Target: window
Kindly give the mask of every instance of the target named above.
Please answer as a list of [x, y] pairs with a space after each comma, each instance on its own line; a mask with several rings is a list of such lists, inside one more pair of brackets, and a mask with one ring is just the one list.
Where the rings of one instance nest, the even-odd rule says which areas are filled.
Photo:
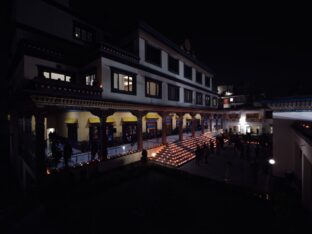
[[168, 100], [177, 101], [179, 101], [179, 87], [177, 86], [172, 85], [168, 84]]
[[213, 97], [213, 106], [217, 106], [217, 98], [215, 97]]
[[197, 71], [196, 74], [196, 82], [202, 84], [202, 73]]
[[196, 93], [196, 104], [201, 105], [203, 104], [203, 94], [201, 93]]
[[47, 79], [56, 80], [66, 82], [72, 82], [72, 76], [71, 74], [58, 71], [57, 71], [53, 69], [40, 67], [39, 70], [39, 75]]
[[179, 74], [179, 60], [174, 58], [170, 56], [168, 56], [168, 69], [169, 71], [174, 73]]
[[206, 87], [210, 87], [211, 78], [207, 76], [205, 76], [205, 85]]
[[85, 79], [86, 85], [93, 86], [94, 86], [96, 77], [95, 74], [89, 74], [85, 76]]
[[92, 42], [94, 41], [94, 34], [93, 30], [86, 26], [81, 25], [80, 23], [74, 22], [74, 38], [80, 40], [91, 43]]
[[205, 104], [206, 106], [210, 106], [211, 105], [210, 101], [211, 103], [211, 99], [210, 95], [205, 95]]
[[190, 79], [192, 79], [192, 67], [188, 66], [184, 64], [184, 77]]
[[154, 47], [146, 43], [145, 44], [145, 58], [146, 62], [159, 66], [161, 66], [161, 50]]
[[134, 95], [136, 94], [136, 82], [135, 75], [127, 72], [116, 70], [113, 69], [112, 74], [112, 92], [122, 93]]
[[193, 99], [192, 97], [193, 93], [191, 90], [185, 89], [184, 90], [184, 102], [187, 103], [192, 103]]
[[161, 85], [162, 83], [158, 81], [148, 78], [146, 78], [146, 94], [144, 94], [148, 97], [159, 98], [161, 98]]

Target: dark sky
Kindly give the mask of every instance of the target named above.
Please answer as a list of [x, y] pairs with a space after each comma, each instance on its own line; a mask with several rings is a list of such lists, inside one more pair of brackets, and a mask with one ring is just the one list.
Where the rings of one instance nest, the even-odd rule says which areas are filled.
[[270, 5], [240, 5], [230, 5], [222, 6], [193, 4], [189, 1], [179, 3], [174, 6], [158, 2], [158, 4], [148, 1], [139, 7], [131, 1], [131, 5], [112, 4], [101, 7], [95, 4], [86, 8], [85, 2], [75, 0], [75, 8], [84, 12], [91, 10], [94, 19], [100, 21], [102, 26], [115, 34], [128, 31], [135, 20], [142, 19], [164, 35], [178, 44], [182, 43], [185, 38], [189, 38], [196, 55], [201, 60], [214, 70], [217, 75], [216, 79], [218, 83], [233, 83], [239, 86], [246, 86], [252, 91], [263, 91], [276, 96], [282, 95], [303, 94], [311, 93], [309, 87], [312, 83], [312, 72], [310, 68], [312, 54], [311, 17], [308, 11], [308, 6], [286, 5], [285, 4], [276, 6]]
[[264, 91], [269, 94], [279, 95], [306, 94], [311, 93], [312, 81], [311, 61], [312, 55], [312, 37], [311, 29], [312, 17], [309, 11], [310, 7], [292, 3], [280, 5], [267, 5], [263, 2], [244, 5], [224, 3], [214, 5], [207, 3], [203, 4], [193, 1], [182, 1], [178, 3], [155, 1], [147, 1], [140, 3], [133, 1], [122, 2], [116, 1], [111, 2], [94, 0], [72, 0], [72, 7], [81, 14], [95, 22], [113, 35], [121, 35], [131, 29], [137, 20], [143, 20], [164, 35], [178, 44], [182, 43], [185, 38], [189, 38], [193, 49], [198, 59], [207, 64], [217, 75], [214, 83], [225, 84], [233, 84], [246, 87], [251, 91]]

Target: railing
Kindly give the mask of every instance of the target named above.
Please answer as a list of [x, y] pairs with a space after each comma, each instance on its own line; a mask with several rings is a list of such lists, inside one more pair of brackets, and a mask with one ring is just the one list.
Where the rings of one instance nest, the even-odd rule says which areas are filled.
[[24, 87], [27, 91], [33, 91], [47, 93], [49, 93], [67, 95], [95, 97], [101, 97], [102, 92], [102, 88], [93, 86], [90, 86], [82, 84], [78, 84], [56, 80], [52, 80], [38, 77], [32, 80], [25, 80]]

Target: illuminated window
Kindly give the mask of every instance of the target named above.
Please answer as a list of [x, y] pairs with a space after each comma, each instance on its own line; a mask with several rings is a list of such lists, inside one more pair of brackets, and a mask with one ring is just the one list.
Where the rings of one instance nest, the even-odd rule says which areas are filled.
[[161, 82], [148, 78], [146, 78], [146, 96], [148, 97], [161, 98]]
[[72, 76], [73, 75], [62, 73], [64, 72], [50, 71], [49, 72], [49, 68], [44, 68], [40, 67], [39, 70], [39, 74], [43, 74], [40, 76], [42, 76], [47, 79], [56, 80], [66, 82], [71, 82]]
[[95, 82], [96, 77], [95, 74], [89, 74], [85, 76], [86, 85], [93, 86]]
[[80, 23], [76, 22], [74, 22], [74, 29], [73, 34], [74, 32], [74, 38], [83, 41], [88, 42], [90, 43], [94, 41], [94, 34], [93, 30], [89, 27]]
[[136, 94], [136, 80], [134, 76], [134, 74], [126, 74], [126, 72], [120, 71], [113, 71], [112, 74], [112, 91], [122, 93], [134, 95]]
[[230, 102], [233, 102], [235, 100], [232, 98], [230, 98]]

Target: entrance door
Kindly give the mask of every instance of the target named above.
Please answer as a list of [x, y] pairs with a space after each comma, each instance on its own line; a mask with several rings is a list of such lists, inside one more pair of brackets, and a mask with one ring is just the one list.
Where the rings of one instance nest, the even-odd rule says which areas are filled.
[[73, 123], [75, 124], [67, 124], [68, 132], [68, 139], [72, 142], [77, 142], [77, 123]]
[[131, 123], [133, 122], [126, 122], [128, 123], [124, 123], [122, 127], [123, 131], [123, 142], [125, 143], [129, 143], [135, 141], [136, 141], [136, 135], [137, 123], [135, 122]]

